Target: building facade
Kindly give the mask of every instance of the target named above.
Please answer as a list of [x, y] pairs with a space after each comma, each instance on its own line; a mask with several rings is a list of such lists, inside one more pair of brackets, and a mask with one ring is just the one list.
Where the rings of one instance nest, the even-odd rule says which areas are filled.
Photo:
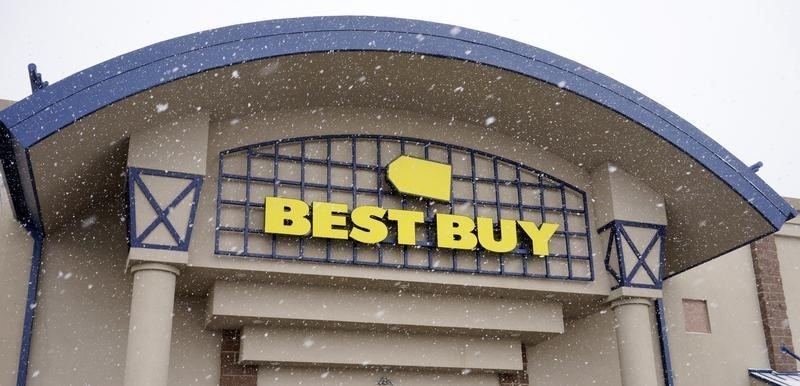
[[543, 50], [489, 34], [427, 22], [371, 17], [326, 17], [259, 22], [202, 32], [144, 47], [49, 85], [31, 68], [32, 95], [0, 110], [4, 188], [2, 192], [2, 332], [0, 384], [253, 385], [587, 385], [790, 384], [798, 379], [794, 349], [800, 346], [800, 285], [800, 227], [795, 210], [748, 167], [692, 125], [641, 94], [593, 70]]

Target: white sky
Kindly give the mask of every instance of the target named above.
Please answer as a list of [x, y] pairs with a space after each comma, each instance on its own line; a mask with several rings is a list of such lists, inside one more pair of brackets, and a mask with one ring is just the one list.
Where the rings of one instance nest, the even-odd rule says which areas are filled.
[[519, 40], [592, 67], [654, 99], [706, 132], [748, 165], [760, 160], [766, 164], [758, 174], [784, 196], [800, 197], [800, 176], [797, 152], [800, 127], [800, 1], [577, 1], [399, 1], [204, 1], [135, 0], [116, 3], [109, 1], [54, 1], [0, 0], [0, 46], [3, 54], [0, 60], [0, 99], [20, 100], [30, 93], [26, 65], [34, 61], [47, 81], [53, 82], [105, 60], [156, 42], [211, 28], [261, 20], [318, 15], [371, 15], [422, 19], [476, 29]]

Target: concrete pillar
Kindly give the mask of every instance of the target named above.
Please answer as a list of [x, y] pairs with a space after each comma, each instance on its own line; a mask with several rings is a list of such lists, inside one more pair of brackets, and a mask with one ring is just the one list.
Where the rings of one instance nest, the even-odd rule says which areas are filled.
[[664, 248], [667, 220], [666, 206], [664, 198], [642, 181], [612, 164], [604, 164], [593, 175], [593, 192], [596, 199], [596, 220], [601, 226], [599, 233], [604, 238], [607, 254], [605, 258], [606, 267], [612, 278], [611, 282], [612, 290], [608, 299], [616, 319], [615, 331], [616, 335], [622, 385], [658, 385], [661, 375], [658, 370], [654, 337], [658, 330], [651, 317], [654, 311], [653, 299], [661, 299], [664, 269]]
[[144, 385], [167, 385], [168, 379], [173, 311], [176, 281], [180, 269], [190, 261], [188, 252], [195, 214], [205, 174], [209, 120], [208, 114], [172, 108], [155, 117], [148, 127], [140, 127], [131, 132], [128, 152], [129, 212], [129, 246], [128, 265], [133, 276], [133, 284], [124, 382], [125, 386]]
[[658, 371], [656, 367], [656, 361], [652, 338], [652, 332], [655, 327], [651, 323], [650, 313], [652, 312], [651, 301], [645, 298], [634, 297], [613, 300], [611, 306], [614, 312], [616, 321], [616, 334], [622, 382], [622, 386], [642, 386], [658, 384]]
[[179, 273], [178, 269], [170, 265], [158, 263], [145, 263], [132, 266], [131, 271], [134, 275], [124, 379], [124, 385], [129, 386], [147, 385], [152, 386], [167, 386], [170, 352], [172, 323], [176, 278]]

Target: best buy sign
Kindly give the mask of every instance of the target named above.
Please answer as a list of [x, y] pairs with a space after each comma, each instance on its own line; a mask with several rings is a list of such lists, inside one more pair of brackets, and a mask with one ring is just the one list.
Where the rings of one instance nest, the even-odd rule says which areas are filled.
[[[388, 223], [394, 223], [397, 233], [397, 245], [416, 245], [416, 227], [425, 221], [423, 212], [410, 210], [390, 209], [367, 205], [355, 207], [351, 212], [346, 204], [329, 202], [314, 202], [310, 205], [298, 199], [279, 197], [265, 197], [265, 233], [321, 238], [346, 240], [351, 239], [364, 244], [377, 244], [388, 237]], [[559, 224], [545, 223], [538, 225], [529, 221], [505, 219], [499, 219], [499, 235], [495, 233], [495, 224], [493, 219], [485, 217], [472, 218], [460, 215], [437, 213], [435, 217], [436, 245], [441, 248], [472, 250], [479, 245], [487, 251], [505, 253], [514, 250], [518, 244], [518, 227], [529, 240], [534, 255], [548, 255], [549, 243]], [[447, 202], [451, 199], [451, 185], [452, 165], [406, 156], [401, 156], [388, 165], [388, 180], [400, 193]]]

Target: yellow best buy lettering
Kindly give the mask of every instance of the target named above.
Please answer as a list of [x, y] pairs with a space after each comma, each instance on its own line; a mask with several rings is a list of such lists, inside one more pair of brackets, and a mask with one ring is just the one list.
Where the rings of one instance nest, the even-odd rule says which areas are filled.
[[[389, 223], [393, 223], [397, 236], [396, 243], [402, 245], [416, 245], [416, 227], [425, 221], [424, 212], [396, 209], [386, 209], [370, 205], [359, 206], [349, 211], [347, 205], [342, 203], [314, 202], [310, 205], [298, 199], [279, 197], [265, 197], [265, 233], [300, 236], [310, 235], [317, 238], [340, 239], [351, 239], [364, 244], [375, 244], [386, 240], [389, 234]], [[531, 221], [499, 219], [499, 237], [495, 233], [495, 224], [493, 218], [479, 217], [475, 220], [461, 215], [437, 213], [434, 218], [436, 233], [436, 245], [441, 248], [471, 250], [480, 247], [491, 252], [506, 253], [515, 249], [518, 244], [518, 227], [527, 238], [533, 255], [549, 255], [549, 242], [558, 228], [558, 224], [544, 223], [538, 226]]]
[[[425, 223], [425, 214], [419, 211], [382, 208], [368, 205], [355, 207], [351, 212], [345, 203], [314, 202], [310, 205], [298, 199], [279, 197], [265, 197], [265, 233], [321, 238], [347, 240], [351, 239], [364, 244], [376, 244], [386, 240], [389, 235], [389, 225], [393, 225], [397, 236], [395, 243], [399, 245], [417, 245], [417, 225]], [[497, 227], [493, 219], [484, 217], [470, 218], [462, 215], [437, 213], [434, 218], [436, 234], [436, 246], [440, 248], [472, 250], [479, 246], [485, 250], [498, 253], [509, 253], [519, 246], [518, 229], [529, 239], [530, 249], [534, 255], [549, 255], [549, 241], [558, 229], [558, 224], [544, 223], [539, 226], [531, 221], [499, 219]], [[387, 178], [397, 191], [404, 194], [441, 201], [451, 201], [452, 165], [406, 156], [400, 156], [387, 165]], [[499, 230], [499, 236], [495, 232], [496, 226]]]

